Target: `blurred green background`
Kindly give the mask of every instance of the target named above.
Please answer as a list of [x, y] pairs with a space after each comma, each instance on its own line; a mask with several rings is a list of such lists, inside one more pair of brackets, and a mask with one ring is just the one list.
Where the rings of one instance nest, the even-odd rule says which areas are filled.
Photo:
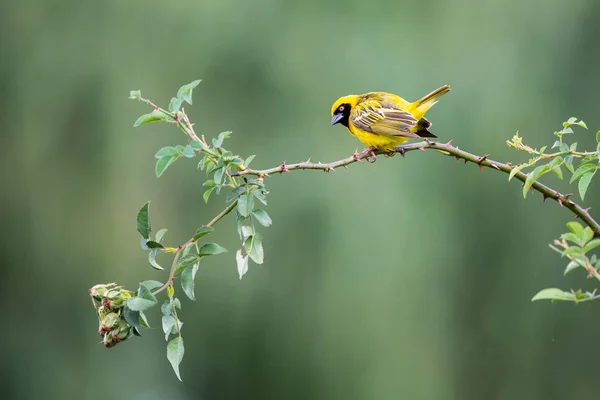
[[[178, 87], [200, 77], [203, 81], [194, 93], [194, 105], [186, 108], [200, 133], [211, 137], [226, 129], [234, 132], [227, 146], [243, 155], [256, 154], [256, 169], [299, 160], [333, 161], [364, 147], [340, 126], [330, 127], [330, 104], [342, 95], [383, 89], [413, 100], [446, 83], [453, 88], [428, 114], [441, 141], [451, 139], [461, 148], [504, 161], [524, 161], [524, 156], [504, 144], [518, 130], [533, 147], [553, 143], [552, 133], [571, 115], [586, 120], [591, 132], [578, 131], [579, 148], [595, 146], [594, 134], [598, 129], [600, 2], [592, 0], [560, 1], [330, 1], [92, 1], [56, 0], [51, 2], [6, 0], [0, 3], [0, 104], [2, 165], [0, 201], [3, 329], [0, 370], [2, 398], [21, 399], [195, 399], [583, 399], [597, 395], [600, 363], [598, 303], [579, 305], [529, 301], [541, 287], [594, 288], [580, 270], [563, 279], [564, 260], [547, 247], [574, 217], [536, 193], [523, 200], [518, 182], [507, 182], [507, 175], [459, 163], [430, 151], [358, 165], [329, 174], [307, 170], [269, 178], [269, 212], [275, 224], [264, 231], [266, 259], [239, 281], [235, 264], [238, 241], [233, 216], [221, 221], [212, 237], [230, 251], [204, 262], [197, 277], [196, 302], [183, 300], [185, 353], [180, 384], [167, 361], [158, 308], [150, 313], [153, 329], [109, 351], [99, 344], [96, 319], [86, 291], [94, 284], [116, 281], [134, 289], [143, 279], [165, 280], [165, 274], [149, 268], [135, 228], [135, 213], [149, 199], [154, 228], [169, 227], [166, 242], [178, 245], [223, 207], [224, 197], [213, 197], [207, 206], [202, 199], [204, 175], [193, 160], [181, 160], [156, 180], [153, 153], [162, 146], [185, 143], [185, 137], [172, 126], [157, 123], [133, 129], [132, 122], [149, 108], [127, 98], [131, 88], [165, 106]], [[599, 200], [599, 185], [592, 185], [583, 205], [592, 206]], [[577, 191], [551, 176], [544, 179], [562, 190]]]

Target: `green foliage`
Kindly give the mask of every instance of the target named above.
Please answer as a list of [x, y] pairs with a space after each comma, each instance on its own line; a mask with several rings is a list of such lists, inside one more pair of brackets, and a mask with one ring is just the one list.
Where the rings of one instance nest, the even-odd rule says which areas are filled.
[[[134, 123], [136, 127], [147, 123], [161, 121], [175, 124], [187, 137], [189, 143], [162, 147], [156, 153], [155, 175], [160, 178], [175, 161], [199, 157], [198, 168], [207, 175], [202, 185], [206, 188], [202, 197], [207, 203], [212, 193], [220, 194], [227, 191], [224, 210], [208, 223], [199, 227], [191, 238], [181, 246], [168, 246], [162, 243], [167, 230], [161, 228], [151, 240], [152, 229], [148, 202], [142, 206], [137, 215], [137, 229], [141, 236], [141, 247], [148, 252], [148, 259], [152, 268], [160, 270], [165, 269], [155, 260], [160, 253], [173, 254], [173, 260], [166, 283], [147, 281], [141, 283], [137, 292], [131, 294], [123, 302], [123, 317], [110, 315], [108, 323], [117, 324], [120, 317], [130, 333], [139, 334], [140, 328], [149, 326], [143, 311], [159, 304], [156, 295], [166, 290], [168, 300], [161, 306], [163, 331], [167, 345], [167, 358], [180, 380], [179, 366], [184, 356], [183, 338], [180, 330], [183, 324], [176, 312], [181, 308], [181, 302], [175, 296], [177, 290], [173, 284], [175, 277], [180, 275], [182, 292], [191, 300], [195, 300], [194, 285], [200, 262], [203, 258], [224, 253], [227, 249], [216, 243], [198, 243], [214, 229], [213, 225], [230, 212], [236, 210], [241, 242], [240, 248], [236, 253], [236, 262], [240, 278], [247, 272], [249, 258], [259, 265], [264, 261], [263, 236], [255, 230], [255, 221], [266, 228], [273, 223], [264, 209], [254, 209], [255, 200], [265, 205], [268, 192], [262, 180], [241, 178], [237, 173], [246, 169], [255, 156], [250, 156], [245, 159], [224, 147], [232, 133], [228, 131], [222, 132], [209, 141], [195, 133], [193, 126], [182, 107], [183, 103], [192, 104], [192, 95], [201, 80], [197, 80], [181, 87], [170, 101], [166, 110], [142, 97], [140, 91], [130, 91], [130, 98], [139, 100], [153, 107], [152, 111], [139, 117]], [[110, 346], [116, 343], [110, 335], [108, 342]]]
[[[570, 183], [578, 181], [578, 190], [582, 201], [594, 176], [600, 165], [600, 142], [595, 151], [577, 152], [577, 141], [569, 145], [565, 140], [565, 135], [571, 135], [575, 133], [572, 127], [577, 126], [587, 129], [586, 123], [573, 117], [563, 123], [563, 129], [553, 133], [558, 138], [550, 149], [558, 148], [559, 151], [552, 153], [545, 153], [547, 146], [537, 150], [524, 144], [517, 132], [507, 144], [511, 147], [529, 153], [532, 157], [527, 162], [516, 165], [509, 174], [509, 181], [519, 172], [530, 167], [536, 167], [527, 174], [523, 188], [523, 195], [525, 198], [532, 185], [544, 175], [551, 172], [560, 179], [563, 180], [563, 167], [572, 174]], [[596, 140], [600, 141], [600, 135], [596, 134]]]

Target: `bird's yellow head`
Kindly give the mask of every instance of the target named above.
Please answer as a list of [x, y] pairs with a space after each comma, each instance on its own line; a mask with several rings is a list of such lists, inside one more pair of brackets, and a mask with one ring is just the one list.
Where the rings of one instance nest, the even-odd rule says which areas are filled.
[[353, 107], [357, 104], [358, 100], [358, 96], [354, 95], [350, 95], [339, 98], [333, 105], [331, 110], [332, 116], [331, 126], [336, 124], [340, 123], [346, 127], [348, 127], [350, 112]]

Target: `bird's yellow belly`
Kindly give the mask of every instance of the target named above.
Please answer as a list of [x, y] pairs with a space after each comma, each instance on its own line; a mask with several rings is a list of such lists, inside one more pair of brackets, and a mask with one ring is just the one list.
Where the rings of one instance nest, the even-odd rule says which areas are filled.
[[349, 130], [350, 133], [358, 138], [361, 142], [367, 146], [378, 150], [387, 151], [393, 151], [394, 148], [408, 140], [406, 137], [394, 136], [380, 135], [374, 134], [357, 129]]

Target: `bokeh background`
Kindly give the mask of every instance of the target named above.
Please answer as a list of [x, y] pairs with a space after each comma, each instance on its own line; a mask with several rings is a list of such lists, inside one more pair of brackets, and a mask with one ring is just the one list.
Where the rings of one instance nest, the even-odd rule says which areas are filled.
[[[230, 252], [204, 261], [197, 278], [196, 301], [183, 300], [185, 351], [180, 384], [167, 361], [158, 308], [149, 313], [153, 329], [109, 351], [98, 343], [97, 322], [86, 291], [94, 284], [116, 281], [134, 289], [141, 280], [166, 278], [148, 265], [135, 228], [135, 214], [148, 199], [155, 228], [168, 227], [167, 243], [178, 245], [223, 207], [224, 197], [213, 197], [207, 206], [202, 199], [204, 175], [193, 160], [179, 161], [157, 180], [154, 174], [154, 152], [162, 146], [185, 143], [185, 137], [172, 126], [153, 124], [133, 129], [132, 122], [149, 108], [126, 97], [133, 88], [165, 106], [180, 85], [202, 78], [187, 109], [200, 133], [211, 137], [226, 129], [234, 132], [227, 146], [243, 155], [256, 154], [255, 168], [307, 159], [333, 161], [363, 147], [340, 126], [330, 127], [330, 106], [338, 96], [376, 90], [393, 91], [412, 101], [445, 83], [453, 88], [428, 114], [440, 139], [500, 160], [518, 162], [526, 158], [504, 144], [517, 130], [532, 147], [554, 143], [552, 134], [571, 115], [586, 120], [591, 132], [578, 131], [579, 148], [595, 146], [594, 135], [598, 128], [600, 3], [594, 0], [558, 1], [304, 1], [95, 1], [56, 0], [51, 2], [7, 0], [0, 3], [0, 150], [2, 154], [0, 205], [2, 320], [0, 392], [6, 399], [195, 399], [584, 399], [598, 395], [600, 365], [598, 303], [573, 304], [530, 303], [531, 296], [544, 287], [593, 289], [580, 270], [563, 278], [564, 261], [547, 247], [573, 218], [566, 210], [534, 193], [524, 201], [518, 182], [507, 182], [507, 175], [463, 164], [430, 151], [363, 164], [329, 174], [307, 170], [269, 178], [269, 212], [275, 223], [265, 233], [265, 265], [253, 266], [241, 282], [234, 262], [238, 240], [233, 216], [221, 221], [212, 237]], [[584, 204], [594, 206], [600, 195], [599, 185], [592, 185]], [[552, 176], [543, 179], [563, 190], [576, 191]]]

